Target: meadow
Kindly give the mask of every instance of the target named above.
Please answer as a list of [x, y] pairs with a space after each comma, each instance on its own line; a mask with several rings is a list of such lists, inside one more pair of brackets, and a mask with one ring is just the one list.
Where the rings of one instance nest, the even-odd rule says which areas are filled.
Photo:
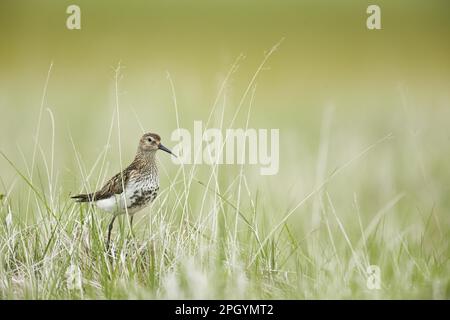
[[[353, 30], [360, 19], [347, 19], [348, 25], [329, 30], [335, 21], [322, 18], [329, 9], [307, 5], [297, 12], [304, 18], [300, 23], [289, 6], [270, 13], [278, 23], [264, 33], [267, 13], [260, 8], [249, 23], [243, 13], [232, 23], [226, 19], [237, 12], [228, 6], [222, 11], [201, 7], [212, 14], [200, 22], [193, 7], [175, 25], [170, 22], [183, 15], [168, 9], [148, 23], [142, 9], [132, 20], [130, 10], [117, 6], [110, 15], [85, 26], [89, 35], [49, 31], [47, 25], [40, 25], [25, 35], [13, 15], [34, 19], [32, 10], [11, 6], [11, 33], [5, 36], [6, 45], [1, 52], [0, 99], [0, 299], [441, 299], [450, 299], [449, 227], [450, 135], [450, 81], [449, 46], [445, 39], [450, 30], [442, 12], [425, 11], [418, 5], [405, 14], [409, 20], [423, 13], [431, 21], [426, 28], [409, 29], [391, 22], [392, 31], [376, 34]], [[136, 215], [132, 230], [128, 218], [120, 217], [113, 230], [113, 254], [106, 254], [105, 241], [110, 215], [91, 206], [75, 204], [69, 195], [95, 190], [132, 160], [141, 133], [157, 131], [166, 147], [171, 147], [170, 133], [180, 127], [191, 130], [198, 119], [211, 128], [275, 128], [280, 130], [280, 168], [275, 176], [260, 175], [259, 165], [175, 165], [166, 154], [157, 154], [162, 188], [154, 204]], [[43, 9], [50, 26], [59, 23], [50, 1]], [[371, 265], [379, 269], [379, 287], [372, 285]], [[122, 10], [130, 23], [114, 20]], [[423, 43], [419, 53], [416, 38], [404, 37], [414, 33]], [[210, 24], [215, 25], [200, 36], [198, 31]], [[89, 12], [100, 15], [102, 7], [98, 5]], [[305, 20], [312, 25], [313, 35], [304, 26]], [[164, 30], [164, 39], [153, 29]], [[333, 12], [346, 15], [343, 8]], [[403, 11], [393, 5], [394, 13]]]

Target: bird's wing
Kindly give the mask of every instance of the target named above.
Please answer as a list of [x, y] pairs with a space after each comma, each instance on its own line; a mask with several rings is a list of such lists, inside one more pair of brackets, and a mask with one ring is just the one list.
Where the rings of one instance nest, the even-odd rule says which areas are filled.
[[80, 194], [71, 197], [78, 202], [90, 202], [109, 198], [116, 194], [121, 194], [123, 191], [123, 187], [127, 188], [126, 187], [130, 179], [131, 178], [136, 175], [138, 170], [136, 162], [132, 162], [126, 169], [112, 177], [111, 179], [107, 181], [105, 185], [98, 191], [92, 193], [86, 194]]
[[128, 168], [123, 171], [119, 173], [114, 176], [98, 191], [94, 193], [93, 198], [95, 200], [99, 200], [108, 198], [116, 194], [121, 194], [123, 191], [123, 187], [127, 187], [126, 186], [133, 171]]

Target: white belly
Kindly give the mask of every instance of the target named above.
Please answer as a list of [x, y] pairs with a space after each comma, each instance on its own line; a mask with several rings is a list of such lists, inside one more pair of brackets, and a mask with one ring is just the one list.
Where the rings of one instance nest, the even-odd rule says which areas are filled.
[[97, 207], [108, 212], [113, 212], [117, 211], [118, 207], [118, 204], [115, 196], [112, 196], [112, 197], [96, 201], [95, 203]]
[[158, 189], [158, 181], [152, 180], [142, 180], [138, 182], [134, 181], [130, 181], [125, 188], [125, 193], [115, 195], [108, 198], [96, 201], [95, 203], [97, 207], [103, 210], [117, 215], [127, 213], [131, 215], [141, 210], [147, 206], [151, 203], [154, 197], [151, 197], [147, 199], [138, 205], [136, 205], [136, 200], [137, 202], [143, 193], [148, 194], [148, 192], [156, 192]]

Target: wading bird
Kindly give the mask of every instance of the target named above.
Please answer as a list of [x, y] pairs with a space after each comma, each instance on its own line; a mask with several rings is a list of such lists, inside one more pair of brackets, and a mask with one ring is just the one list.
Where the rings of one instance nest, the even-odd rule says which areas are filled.
[[125, 169], [111, 178], [100, 190], [92, 193], [72, 196], [78, 202], [88, 202], [93, 203], [99, 208], [114, 214], [108, 228], [108, 234], [106, 246], [107, 250], [109, 250], [111, 232], [115, 220], [118, 215], [127, 213], [131, 218], [130, 224], [132, 225], [133, 218], [133, 214], [148, 206], [155, 198], [159, 189], [159, 178], [155, 155], [157, 150], [162, 150], [173, 155], [171, 151], [161, 144], [161, 139], [159, 135], [152, 133], [146, 133], [140, 138], [138, 149], [135, 157], [132, 163]]

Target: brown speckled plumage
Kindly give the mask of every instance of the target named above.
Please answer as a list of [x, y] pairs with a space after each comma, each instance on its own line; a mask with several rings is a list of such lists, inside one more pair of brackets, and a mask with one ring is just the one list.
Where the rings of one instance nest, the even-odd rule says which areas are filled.
[[101, 189], [95, 192], [86, 194], [81, 194], [71, 197], [78, 202], [91, 202], [96, 204], [99, 208], [113, 213], [113, 217], [109, 226], [107, 245], [109, 247], [110, 234], [116, 216], [120, 214], [127, 213], [132, 216], [136, 212], [146, 207], [156, 198], [159, 187], [159, 176], [155, 158], [156, 150], [162, 150], [170, 153], [172, 152], [161, 144], [161, 140], [159, 135], [152, 133], [145, 133], [140, 140], [136, 155], [132, 163], [121, 172], [112, 177]]

